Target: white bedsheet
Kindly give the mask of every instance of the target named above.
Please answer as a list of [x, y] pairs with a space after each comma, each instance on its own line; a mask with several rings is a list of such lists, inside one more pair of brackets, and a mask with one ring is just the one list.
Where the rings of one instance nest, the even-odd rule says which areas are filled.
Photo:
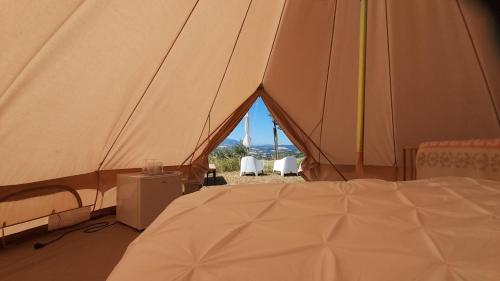
[[376, 180], [356, 180], [348, 182], [327, 182], [211, 188], [182, 197], [173, 202], [128, 248], [125, 254], [110, 276], [108, 281], [141, 280], [319, 280], [366, 281], [445, 280], [500, 280], [500, 182], [452, 177], [396, 183]]

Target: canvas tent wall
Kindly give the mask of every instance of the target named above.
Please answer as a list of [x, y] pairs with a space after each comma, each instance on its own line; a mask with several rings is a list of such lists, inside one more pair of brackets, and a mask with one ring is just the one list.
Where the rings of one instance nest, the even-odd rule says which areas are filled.
[[[0, 154], [2, 161], [0, 172], [0, 197], [31, 187], [33, 182], [69, 177], [55, 181], [79, 190], [95, 191], [97, 182], [105, 180], [103, 174], [113, 174], [115, 170], [141, 167], [145, 158], [160, 158], [166, 166], [176, 167], [188, 158], [187, 166], [193, 160], [191, 154], [198, 145], [201, 152], [208, 145], [207, 136], [216, 137], [220, 129], [231, 123], [239, 109], [254, 93], [261, 82], [283, 7], [284, 1], [253, 0], [249, 1], [90, 1], [47, 1], [3, 1], [0, 18], [0, 34], [2, 43], [0, 75], [2, 79], [0, 102]], [[68, 193], [57, 196], [52, 192], [37, 208], [21, 199], [27, 195], [10, 197], [11, 201], [0, 203], [0, 221], [12, 224], [24, 219], [61, 211], [75, 205], [75, 199]], [[81, 191], [82, 201], [93, 203], [95, 192], [86, 197]], [[112, 185], [100, 184], [99, 188], [104, 191]]]
[[[206, 167], [206, 156], [236, 125], [258, 95], [262, 96], [276, 119], [294, 143], [307, 154], [304, 170], [309, 179], [338, 179], [339, 175], [331, 168], [330, 161], [349, 169], [355, 162], [357, 69], [359, 34], [359, 2], [350, 0], [250, 0], [56, 1], [3, 0], [0, 11], [0, 156], [0, 198], [9, 198], [0, 203], [0, 223], [11, 224], [75, 207], [77, 202], [71, 192], [38, 187], [50, 185], [62, 185], [77, 190], [83, 204], [94, 204], [97, 188], [103, 193], [114, 186], [114, 174], [141, 166], [145, 158], [157, 158], [172, 169], [181, 168], [187, 177], [200, 176]], [[488, 20], [473, 0], [385, 0], [368, 0], [368, 11], [365, 132], [365, 164], [375, 167], [379, 176], [394, 173], [401, 147], [427, 140], [500, 136], [498, 115], [500, 95], [500, 61], [489, 36]]]
[[[396, 165], [401, 162], [402, 146], [417, 146], [421, 141], [434, 140], [499, 137], [500, 133], [499, 116], [500, 106], [500, 52], [492, 38], [493, 30], [490, 17], [476, 1], [408, 1], [368, 0], [366, 61], [365, 128], [364, 132], [365, 162], [369, 176], [394, 174]], [[331, 170], [330, 161], [351, 172], [356, 161], [356, 142], [359, 23], [360, 1], [289, 1], [264, 82], [268, 102], [272, 110], [281, 112], [280, 124], [314, 161], [309, 164], [312, 179], [338, 179], [337, 174]]]

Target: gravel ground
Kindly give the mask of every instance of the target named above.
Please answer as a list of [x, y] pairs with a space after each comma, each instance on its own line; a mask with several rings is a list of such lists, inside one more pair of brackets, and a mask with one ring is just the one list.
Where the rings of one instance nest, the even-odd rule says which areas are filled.
[[[277, 173], [273, 174], [269, 172], [267, 172], [258, 176], [250, 175], [244, 176], [240, 176], [238, 171], [233, 172], [225, 172], [217, 173], [216, 184], [214, 185], [233, 185], [252, 184], [275, 183], [283, 183], [304, 182], [304, 180], [301, 176], [291, 175], [287, 175], [282, 177]], [[205, 180], [205, 186], [214, 186], [213, 179], [211, 176], [207, 183]]]

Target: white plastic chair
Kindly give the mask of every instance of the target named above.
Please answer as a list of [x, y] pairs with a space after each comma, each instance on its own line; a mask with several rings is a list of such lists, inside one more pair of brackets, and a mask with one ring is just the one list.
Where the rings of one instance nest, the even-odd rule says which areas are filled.
[[250, 156], [246, 156], [241, 159], [240, 166], [240, 176], [242, 176], [246, 174], [247, 173], [254, 173], [256, 176], [263, 172], [264, 165], [264, 161], [262, 160], [255, 159], [254, 157]]
[[282, 159], [278, 160], [275, 161], [273, 165], [273, 172], [276, 171], [280, 172], [282, 177], [283, 176], [289, 173], [293, 173], [297, 175], [298, 175], [298, 171], [297, 160], [295, 156], [289, 156]]

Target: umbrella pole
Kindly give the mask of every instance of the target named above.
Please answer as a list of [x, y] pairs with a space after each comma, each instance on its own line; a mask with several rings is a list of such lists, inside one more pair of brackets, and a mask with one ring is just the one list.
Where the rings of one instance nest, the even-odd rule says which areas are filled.
[[278, 144], [277, 129], [277, 125], [276, 121], [273, 120], [273, 132], [274, 140], [275, 156], [275, 160], [279, 160]]
[[357, 160], [356, 165], [356, 173], [359, 177], [363, 175], [364, 159], [363, 150], [364, 152], [364, 120], [365, 98], [365, 90], [366, 56], [366, 41], [367, 19], [367, 0], [360, 0], [360, 28], [358, 66], [358, 92], [357, 115], [357, 137], [356, 156]]

